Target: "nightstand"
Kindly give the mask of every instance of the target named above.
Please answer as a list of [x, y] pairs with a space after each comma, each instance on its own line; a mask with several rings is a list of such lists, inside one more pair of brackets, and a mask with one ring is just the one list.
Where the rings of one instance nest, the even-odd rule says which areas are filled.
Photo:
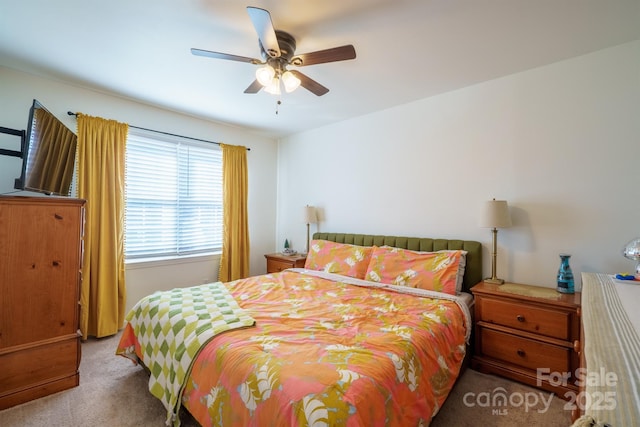
[[274, 273], [282, 271], [289, 268], [303, 268], [305, 264], [306, 258], [306, 254], [302, 255], [298, 254], [290, 256], [279, 253], [274, 253], [270, 254], [266, 254], [265, 257], [267, 261], [267, 273]]
[[481, 282], [471, 289], [475, 299], [475, 352], [472, 358], [472, 368], [481, 372], [495, 374], [555, 393], [561, 398], [569, 399], [578, 392], [576, 373], [580, 365], [580, 293], [570, 294], [562, 294], [551, 288], [509, 283], [498, 285]]

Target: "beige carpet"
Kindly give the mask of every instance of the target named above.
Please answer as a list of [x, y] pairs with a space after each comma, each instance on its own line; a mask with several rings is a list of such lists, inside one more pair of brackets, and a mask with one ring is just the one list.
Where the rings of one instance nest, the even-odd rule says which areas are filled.
[[[114, 355], [118, 337], [97, 340], [92, 339], [82, 344], [82, 360], [80, 368], [80, 386], [53, 395], [0, 411], [0, 427], [34, 427], [49, 426], [72, 427], [107, 426], [122, 427], [163, 426], [166, 414], [161, 403], [148, 392], [146, 372], [125, 358]], [[548, 399], [550, 394], [493, 376], [481, 374], [468, 368], [463, 375], [431, 425], [435, 427], [464, 426], [528, 426], [537, 425], [565, 427], [570, 425], [570, 412], [563, 409], [564, 401], [554, 398], [548, 410], [544, 411], [541, 397]], [[501, 392], [500, 386], [512, 404], [495, 408], [490, 405], [492, 398]], [[189, 415], [183, 413], [181, 417], [183, 427], [193, 427], [198, 425]], [[533, 404], [535, 395], [538, 400], [537, 406], [529, 408], [520, 403], [528, 399]]]
[[[537, 426], [554, 427], [566, 427], [571, 426], [571, 410], [565, 410], [566, 402], [556, 397], [551, 397], [549, 392], [543, 391], [499, 377], [480, 373], [471, 369], [467, 369], [457, 383], [438, 414], [431, 423], [431, 427], [448, 427], [485, 426], [508, 427], [518, 426], [523, 427]], [[500, 396], [506, 396], [507, 400], [505, 407], [500, 405]], [[494, 407], [491, 402], [497, 403]]]

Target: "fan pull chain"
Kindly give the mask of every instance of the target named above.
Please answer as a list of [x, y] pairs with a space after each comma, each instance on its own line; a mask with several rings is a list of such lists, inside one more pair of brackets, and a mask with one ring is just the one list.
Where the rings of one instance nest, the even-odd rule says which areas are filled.
[[278, 115], [279, 113], [279, 107], [281, 104], [281, 100], [277, 100], [275, 114]]

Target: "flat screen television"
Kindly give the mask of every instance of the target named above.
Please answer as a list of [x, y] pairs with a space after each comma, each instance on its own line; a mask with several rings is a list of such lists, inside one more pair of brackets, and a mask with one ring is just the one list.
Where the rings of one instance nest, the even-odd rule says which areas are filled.
[[22, 152], [23, 162], [21, 176], [15, 183], [15, 189], [33, 191], [52, 195], [69, 196], [74, 169], [77, 141], [77, 136], [39, 102], [34, 99], [30, 111], [25, 143]]

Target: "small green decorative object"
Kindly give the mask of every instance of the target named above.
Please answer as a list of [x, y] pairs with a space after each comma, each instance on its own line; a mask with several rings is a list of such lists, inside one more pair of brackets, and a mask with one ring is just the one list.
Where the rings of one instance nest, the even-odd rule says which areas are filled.
[[282, 252], [282, 254], [289, 256], [295, 255], [296, 253], [296, 251], [290, 248], [290, 243], [289, 245], [288, 239], [286, 239], [284, 245], [284, 249]]

